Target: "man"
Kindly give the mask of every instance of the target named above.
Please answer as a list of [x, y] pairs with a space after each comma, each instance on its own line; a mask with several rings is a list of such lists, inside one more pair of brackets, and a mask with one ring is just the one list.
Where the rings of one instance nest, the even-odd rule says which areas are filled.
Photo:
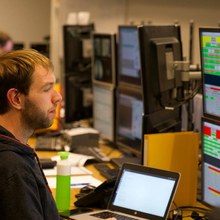
[[13, 42], [11, 38], [6, 32], [0, 31], [0, 56], [7, 52], [12, 51], [13, 47]]
[[29, 138], [36, 129], [50, 127], [56, 114], [57, 103], [61, 101], [61, 96], [54, 87], [56, 80], [53, 72], [53, 66], [49, 59], [34, 50], [18, 50], [7, 53], [0, 57], [0, 100], [1, 104], [0, 111], [0, 208], [0, 219], [28, 219], [37, 220], [46, 219], [55, 220], [60, 218], [57, 208], [46, 179], [40, 166], [39, 161], [35, 152], [27, 143]]

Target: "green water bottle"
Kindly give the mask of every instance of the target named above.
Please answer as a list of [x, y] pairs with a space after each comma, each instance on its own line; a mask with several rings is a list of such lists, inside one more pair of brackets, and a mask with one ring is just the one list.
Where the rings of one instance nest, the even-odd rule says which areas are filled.
[[57, 175], [56, 180], [57, 178], [56, 187], [56, 204], [59, 211], [61, 211], [68, 210], [70, 205], [71, 186], [71, 164], [68, 160], [69, 152], [58, 152], [59, 156], [60, 154], [61, 159], [57, 164]]

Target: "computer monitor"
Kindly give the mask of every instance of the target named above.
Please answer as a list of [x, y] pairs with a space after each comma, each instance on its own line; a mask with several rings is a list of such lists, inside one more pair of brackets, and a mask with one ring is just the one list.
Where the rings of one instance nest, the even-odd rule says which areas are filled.
[[202, 147], [201, 145], [202, 152], [201, 150], [202, 156], [202, 161], [201, 183], [202, 181], [201, 188], [202, 195], [201, 199], [202, 203], [212, 207], [219, 207], [220, 205], [220, 191], [219, 184], [220, 162], [220, 155], [219, 151], [220, 141], [220, 122], [216, 120], [209, 118], [202, 117]]
[[142, 125], [142, 121], [143, 107], [142, 94], [140, 90], [132, 89], [124, 87], [118, 87], [117, 90], [117, 96], [116, 94], [117, 99], [116, 116], [117, 120], [116, 131], [116, 144], [119, 149], [130, 154], [134, 154], [138, 157], [141, 157], [141, 147]]
[[100, 137], [109, 141], [114, 144], [115, 142], [115, 88], [112, 86], [107, 86], [95, 84], [93, 82], [93, 118], [94, 128], [100, 132]]
[[41, 53], [49, 58], [49, 44], [43, 43], [31, 43], [30, 46], [31, 49], [34, 49]]
[[14, 42], [13, 45], [13, 50], [20, 50], [24, 49], [24, 43], [22, 43]]
[[92, 34], [93, 46], [92, 67], [92, 81], [96, 83], [101, 83], [103, 84], [116, 86], [116, 34], [100, 33], [94, 33]]
[[92, 117], [92, 91], [91, 76], [89, 76], [83, 75], [85, 76], [66, 75], [65, 78], [65, 97], [64, 101], [65, 111], [65, 122], [67, 123], [71, 123], [84, 119], [88, 119]]
[[63, 32], [64, 54], [64, 68], [65, 74], [82, 74], [87, 73], [91, 74], [91, 65], [92, 47], [91, 32], [94, 31], [94, 24], [90, 24], [88, 25], [64, 25], [63, 28]]
[[182, 46], [181, 39], [180, 26], [176, 25], [152, 25], [144, 26], [140, 25], [138, 28], [139, 37], [140, 55], [141, 67], [142, 83], [144, 107], [144, 113], [149, 114], [165, 108], [166, 107], [172, 107], [176, 105], [182, 97], [182, 92], [181, 71], [175, 71], [170, 67], [170, 63], [174, 61], [182, 61]]
[[200, 47], [201, 61], [201, 65], [203, 84], [203, 106], [204, 116], [220, 119], [220, 28], [213, 28], [209, 27], [205, 28], [199, 28]]
[[121, 85], [126, 85], [134, 87], [141, 88], [141, 78], [140, 63], [139, 44], [138, 35], [138, 31], [137, 26], [121, 26], [121, 24], [118, 28], [118, 84]]

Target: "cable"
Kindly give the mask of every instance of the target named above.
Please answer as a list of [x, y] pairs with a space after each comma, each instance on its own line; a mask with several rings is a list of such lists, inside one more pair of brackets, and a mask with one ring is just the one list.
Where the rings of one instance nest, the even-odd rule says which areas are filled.
[[208, 209], [196, 206], [182, 206], [178, 208], [183, 209], [191, 209], [189, 208], [194, 209], [198, 209], [202, 211], [210, 211], [210, 209]]
[[163, 104], [161, 99], [159, 99], [159, 103], [161, 107], [167, 110], [173, 110], [183, 105], [183, 104], [191, 99], [198, 93], [202, 86], [202, 85], [201, 83], [198, 87], [197, 85], [197, 88], [193, 90], [191, 94], [189, 95], [182, 101], [175, 106], [164, 106], [164, 104]]

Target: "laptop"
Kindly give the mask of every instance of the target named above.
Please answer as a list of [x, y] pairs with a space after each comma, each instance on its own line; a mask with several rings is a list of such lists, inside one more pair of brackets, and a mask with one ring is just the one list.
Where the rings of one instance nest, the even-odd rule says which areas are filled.
[[128, 163], [124, 163], [121, 169], [117, 179], [110, 199], [106, 210], [102, 210], [81, 214], [74, 215], [69, 217], [69, 218], [77, 220], [97, 220], [104, 219], [108, 217], [114, 217], [118, 220], [120, 219], [118, 215], [125, 217], [126, 216], [131, 219], [136, 219], [140, 220], [144, 219], [163, 220], [167, 218], [179, 181], [180, 177], [179, 173], [158, 169], [147, 167], [140, 165]]

